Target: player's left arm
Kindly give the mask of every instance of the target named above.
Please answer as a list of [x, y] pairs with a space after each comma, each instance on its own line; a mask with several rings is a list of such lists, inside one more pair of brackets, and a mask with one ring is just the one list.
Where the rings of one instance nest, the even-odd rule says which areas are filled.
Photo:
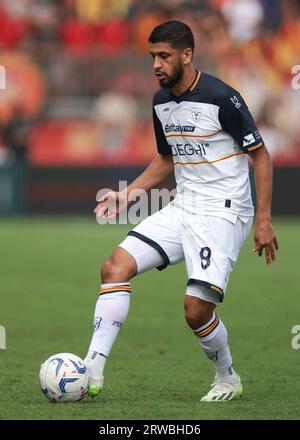
[[279, 247], [278, 242], [271, 221], [271, 210], [272, 188], [272, 178], [273, 170], [272, 161], [265, 146], [262, 146], [248, 153], [254, 165], [255, 179], [255, 184], [257, 196], [257, 202], [256, 223], [254, 231], [254, 237], [255, 245], [254, 252], [257, 252], [259, 256], [263, 256], [263, 251], [265, 248], [265, 256], [267, 265], [270, 265], [276, 258], [276, 251]]
[[254, 232], [255, 247], [254, 251], [261, 257], [265, 248], [265, 258], [268, 265], [276, 259], [276, 250], [279, 248], [277, 239], [271, 223], [272, 174], [272, 162], [255, 122], [242, 96], [237, 91], [233, 90], [227, 95], [226, 95], [221, 103], [219, 111], [219, 118], [222, 128], [232, 136], [242, 151], [250, 156], [253, 162], [255, 171], [255, 183], [257, 195], [257, 207], [256, 224]]

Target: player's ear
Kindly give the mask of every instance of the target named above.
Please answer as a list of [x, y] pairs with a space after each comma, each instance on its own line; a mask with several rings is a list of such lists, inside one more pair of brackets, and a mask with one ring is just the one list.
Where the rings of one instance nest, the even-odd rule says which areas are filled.
[[191, 48], [186, 48], [182, 53], [182, 60], [183, 64], [187, 65], [188, 64], [192, 61], [192, 59], [193, 53]]

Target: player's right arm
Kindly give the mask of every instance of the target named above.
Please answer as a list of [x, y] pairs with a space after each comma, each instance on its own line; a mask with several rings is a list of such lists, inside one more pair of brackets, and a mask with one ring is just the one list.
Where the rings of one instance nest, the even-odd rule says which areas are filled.
[[153, 160], [143, 173], [139, 176], [126, 188], [120, 192], [111, 191], [107, 193], [100, 199], [98, 204], [94, 211], [97, 216], [111, 219], [124, 209], [140, 195], [145, 191], [147, 192], [159, 184], [173, 172], [174, 167], [172, 155], [168, 155], [158, 153]]
[[129, 185], [126, 189], [121, 192], [115, 192], [111, 191], [106, 194], [100, 199], [98, 204], [94, 211], [97, 216], [112, 219], [132, 202], [141, 194], [150, 190], [167, 178], [174, 171], [174, 165], [171, 148], [166, 139], [161, 122], [156, 113], [155, 104], [157, 101], [158, 94], [155, 94], [153, 102], [153, 123], [157, 146], [158, 153], [150, 164], [142, 174]]

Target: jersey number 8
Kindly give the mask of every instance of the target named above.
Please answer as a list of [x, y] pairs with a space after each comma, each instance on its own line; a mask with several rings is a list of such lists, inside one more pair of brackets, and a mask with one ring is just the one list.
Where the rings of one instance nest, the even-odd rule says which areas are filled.
[[210, 266], [211, 262], [210, 257], [211, 259], [211, 249], [208, 247], [202, 247], [199, 253], [201, 260], [201, 266], [203, 270], [205, 270]]

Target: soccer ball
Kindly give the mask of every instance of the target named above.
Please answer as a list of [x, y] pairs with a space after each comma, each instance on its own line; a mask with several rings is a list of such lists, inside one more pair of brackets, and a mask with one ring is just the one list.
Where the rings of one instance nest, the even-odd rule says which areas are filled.
[[53, 403], [62, 402], [78, 401], [86, 396], [87, 392], [89, 377], [86, 366], [81, 358], [73, 354], [67, 353], [58, 353], [48, 358], [41, 366], [39, 374], [39, 381], [41, 389], [45, 396]]

